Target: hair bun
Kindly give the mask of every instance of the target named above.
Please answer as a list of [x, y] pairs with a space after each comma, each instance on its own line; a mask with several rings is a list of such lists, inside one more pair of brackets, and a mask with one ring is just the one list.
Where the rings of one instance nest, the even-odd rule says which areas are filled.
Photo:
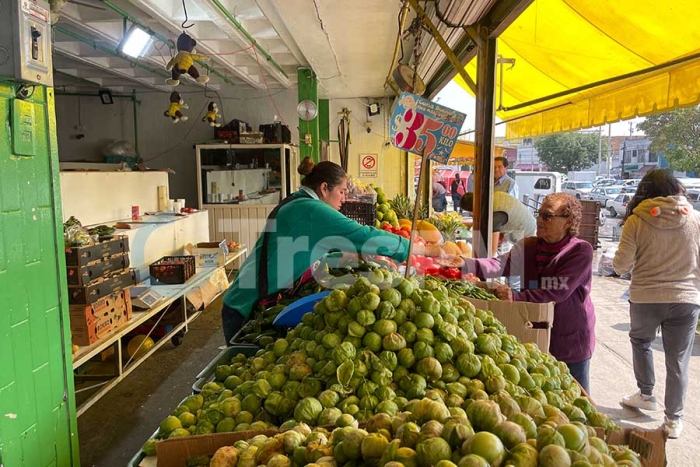
[[298, 173], [305, 176], [311, 173], [314, 169], [315, 165], [311, 157], [307, 156], [301, 162], [297, 169]]

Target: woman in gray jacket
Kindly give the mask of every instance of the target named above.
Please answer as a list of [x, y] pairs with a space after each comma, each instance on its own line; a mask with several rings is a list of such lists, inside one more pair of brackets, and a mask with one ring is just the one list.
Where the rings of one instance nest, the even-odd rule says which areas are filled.
[[656, 336], [657, 327], [661, 327], [667, 372], [665, 398], [665, 419], [663, 427], [670, 438], [678, 438], [682, 430], [682, 416], [688, 381], [688, 366], [692, 351], [700, 307], [700, 213], [694, 211], [684, 194], [686, 190], [668, 170], [656, 169], [647, 173], [640, 183], [635, 195], [628, 205], [619, 246], [612, 265], [618, 275], [631, 272], [630, 297], [630, 339], [633, 351], [633, 366], [639, 391], [622, 399], [621, 405], [654, 411], [658, 406], [653, 393], [655, 381], [652, 351], [650, 347]]

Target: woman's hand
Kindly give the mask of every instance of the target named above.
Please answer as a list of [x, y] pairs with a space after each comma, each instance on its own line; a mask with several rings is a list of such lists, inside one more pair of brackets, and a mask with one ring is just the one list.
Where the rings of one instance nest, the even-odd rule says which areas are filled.
[[513, 300], [513, 294], [512, 289], [508, 286], [504, 284], [498, 284], [495, 288], [490, 290], [497, 298], [503, 301], [507, 301], [512, 302]]
[[420, 256], [435, 257], [440, 257], [444, 256], [444, 252], [442, 248], [438, 245], [432, 244], [421, 245], [421, 244], [414, 243], [413, 248], [413, 254]]

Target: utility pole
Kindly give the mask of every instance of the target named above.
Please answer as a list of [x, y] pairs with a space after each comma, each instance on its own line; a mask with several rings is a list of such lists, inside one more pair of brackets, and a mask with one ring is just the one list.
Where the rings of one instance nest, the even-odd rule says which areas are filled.
[[597, 169], [596, 171], [598, 176], [600, 176], [602, 171], [601, 169], [602, 161], [602, 127], [599, 127], [598, 131], [599, 135], [598, 157], [597, 160]]
[[607, 165], [606, 163], [607, 169], [607, 178], [609, 179], [611, 175], [609, 174], [611, 173], [612, 161], [613, 157], [612, 156], [612, 150], [611, 129], [611, 124], [608, 124], [608, 150]]

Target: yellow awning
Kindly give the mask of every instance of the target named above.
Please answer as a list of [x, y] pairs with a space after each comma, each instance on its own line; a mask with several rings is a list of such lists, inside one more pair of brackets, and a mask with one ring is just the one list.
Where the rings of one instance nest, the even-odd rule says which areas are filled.
[[[536, 0], [508, 28], [498, 39], [498, 55], [506, 59], [515, 59], [514, 66], [503, 64], [502, 103], [500, 99], [500, 65], [497, 74], [496, 101], [498, 117], [507, 122], [507, 139], [581, 129], [700, 103], [700, 18], [697, 14], [698, 0], [670, 0], [666, 2], [655, 0]], [[602, 81], [650, 69], [647, 73], [607, 83], [537, 103], [532, 101]], [[476, 78], [476, 58], [466, 66], [467, 73]], [[458, 76], [457, 81], [464, 89], [470, 90]]]
[[[458, 140], [452, 152], [448, 163], [451, 164], [472, 165], [474, 162], [475, 147], [473, 142], [469, 141]], [[505, 147], [496, 145], [495, 148], [495, 156], [493, 157], [503, 156], [506, 149]]]

